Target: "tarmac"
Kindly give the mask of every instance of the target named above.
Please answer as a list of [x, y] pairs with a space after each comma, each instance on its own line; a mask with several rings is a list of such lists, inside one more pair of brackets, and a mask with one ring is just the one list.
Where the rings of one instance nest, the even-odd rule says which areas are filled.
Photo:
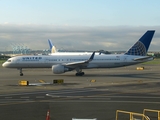
[[[75, 71], [64, 73], [66, 74], [52, 74], [51, 69], [23, 69], [24, 76], [19, 76], [19, 71], [15, 69], [0, 68], [0, 119], [9, 120], [45, 120], [46, 118], [47, 111], [50, 110], [50, 114], [51, 120], [72, 120], [72, 118], [91, 118], [97, 118], [97, 120], [105, 120], [109, 119], [111, 120], [116, 118], [116, 110], [122, 110], [135, 112], [142, 113], [144, 109], [153, 109], [160, 110], [160, 88], [159, 90], [160, 82], [160, 66], [154, 65], [138, 65], [132, 66], [119, 68], [107, 69], [97, 69], [83, 70], [86, 74], [83, 76], [75, 76]], [[21, 80], [26, 80], [33, 84], [38, 83], [42, 80], [51, 84], [45, 85], [19, 86], [18, 83]], [[61, 84], [53, 84], [54, 79], [63, 79], [65, 83]], [[121, 115], [118, 119], [129, 119], [128, 117]], [[137, 70], [135, 69], [140, 66], [144, 66], [144, 70]]]

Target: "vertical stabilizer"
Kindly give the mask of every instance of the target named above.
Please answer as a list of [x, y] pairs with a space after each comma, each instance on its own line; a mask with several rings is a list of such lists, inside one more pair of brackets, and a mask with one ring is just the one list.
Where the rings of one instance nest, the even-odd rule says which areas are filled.
[[134, 55], [145, 56], [146, 55], [152, 39], [154, 34], [155, 30], [149, 30], [134, 44], [127, 52], [126, 50], [125, 54], [130, 55]]
[[50, 48], [51, 53], [56, 53], [57, 52], [56, 47], [55, 47], [50, 39], [48, 39], [48, 41]]

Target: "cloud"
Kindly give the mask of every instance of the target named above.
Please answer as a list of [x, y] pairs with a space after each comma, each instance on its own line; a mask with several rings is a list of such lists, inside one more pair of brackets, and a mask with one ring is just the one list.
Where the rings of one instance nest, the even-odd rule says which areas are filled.
[[46, 40], [51, 39], [54, 44], [58, 49], [75, 50], [98, 50], [102, 49], [110, 51], [117, 50], [128, 50], [130, 46], [132, 46], [148, 29], [152, 29], [156, 30], [156, 32], [152, 42], [149, 50], [154, 51], [159, 51], [160, 45], [159, 38], [160, 40], [160, 26], [99, 26], [95, 27], [81, 26], [72, 26], [66, 25], [62, 26], [50, 25], [22, 24], [11, 24], [7, 23], [9, 24], [0, 24], [0, 51], [8, 50], [12, 50], [11, 44], [23, 44], [29, 47], [30, 49], [37, 50], [49, 49], [48, 41]]

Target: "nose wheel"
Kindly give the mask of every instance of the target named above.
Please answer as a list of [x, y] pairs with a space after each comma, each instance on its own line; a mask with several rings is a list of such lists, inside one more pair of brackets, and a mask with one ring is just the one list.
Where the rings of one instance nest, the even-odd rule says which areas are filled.
[[23, 73], [20, 73], [20, 76], [23, 76]]
[[22, 69], [23, 68], [18, 69], [20, 70], [20, 76], [23, 76]]

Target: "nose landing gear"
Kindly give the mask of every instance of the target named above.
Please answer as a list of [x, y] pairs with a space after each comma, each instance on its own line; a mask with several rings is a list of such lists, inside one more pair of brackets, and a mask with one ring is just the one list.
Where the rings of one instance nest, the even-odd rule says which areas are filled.
[[20, 72], [20, 76], [23, 76], [22, 69], [23, 68], [19, 68]]
[[23, 76], [23, 73], [20, 73], [20, 76]]

